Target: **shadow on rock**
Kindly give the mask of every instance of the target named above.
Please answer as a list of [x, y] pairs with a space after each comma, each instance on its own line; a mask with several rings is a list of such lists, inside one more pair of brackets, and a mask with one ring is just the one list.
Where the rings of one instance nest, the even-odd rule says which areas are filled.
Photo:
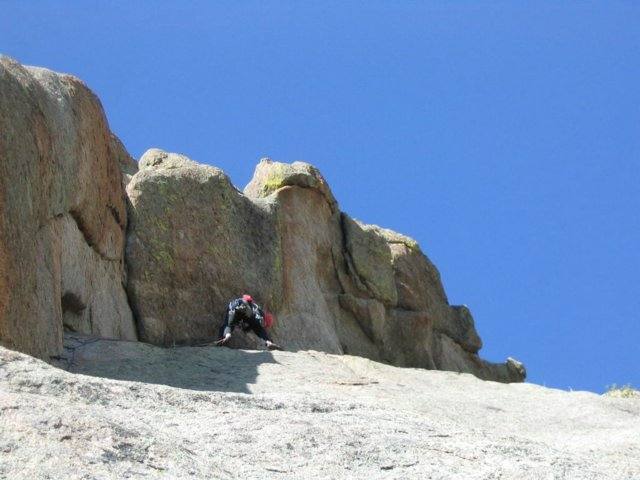
[[192, 390], [251, 393], [249, 385], [254, 384], [259, 373], [259, 366], [264, 363], [276, 363], [270, 351], [250, 351], [211, 346], [162, 348], [139, 342], [130, 342], [109, 340], [70, 335], [65, 338], [65, 355], [55, 362], [59, 366], [73, 373], [113, 379], [164, 385]]

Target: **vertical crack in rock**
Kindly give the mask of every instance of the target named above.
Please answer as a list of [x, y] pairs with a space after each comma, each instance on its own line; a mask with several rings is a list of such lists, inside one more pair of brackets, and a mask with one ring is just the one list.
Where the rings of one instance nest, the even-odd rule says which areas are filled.
[[[122, 256], [112, 257], [101, 252], [83, 219], [81, 214], [77, 210], [73, 209], [69, 211], [69, 216], [73, 219], [82, 235], [87, 245], [103, 260], [111, 262], [122, 262]], [[116, 223], [120, 226], [118, 220], [120, 218], [115, 208], [108, 208], [108, 210], [112, 216], [116, 219]], [[124, 229], [122, 229], [122, 230], [124, 234]]]
[[117, 224], [124, 230], [124, 222], [119, 213], [117, 209], [112, 205], [110, 204], [106, 206]]
[[345, 213], [341, 211], [340, 216], [340, 222], [339, 222], [342, 240], [342, 250], [348, 273], [358, 289], [362, 292], [370, 292], [366, 284], [366, 282], [359, 274], [354, 264], [352, 256], [348, 246], [348, 232], [345, 224], [347, 217]]

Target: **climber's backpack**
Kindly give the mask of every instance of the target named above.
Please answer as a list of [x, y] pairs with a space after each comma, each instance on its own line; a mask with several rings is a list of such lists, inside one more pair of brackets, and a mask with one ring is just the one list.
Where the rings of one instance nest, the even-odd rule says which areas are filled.
[[262, 319], [261, 323], [264, 328], [267, 329], [271, 328], [273, 326], [275, 318], [274, 317], [269, 311], [265, 311], [265, 313]]

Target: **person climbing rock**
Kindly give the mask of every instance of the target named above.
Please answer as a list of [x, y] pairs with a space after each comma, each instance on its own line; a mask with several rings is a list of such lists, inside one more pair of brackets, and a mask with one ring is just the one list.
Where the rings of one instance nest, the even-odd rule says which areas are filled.
[[230, 338], [235, 327], [241, 327], [244, 332], [251, 330], [260, 338], [265, 341], [267, 348], [271, 350], [281, 350], [281, 348], [272, 341], [266, 329], [270, 327], [273, 321], [273, 318], [270, 313], [265, 313], [260, 306], [256, 303], [250, 295], [246, 294], [230, 302], [227, 309], [224, 320], [219, 333], [219, 339], [215, 345], [223, 345], [227, 343]]

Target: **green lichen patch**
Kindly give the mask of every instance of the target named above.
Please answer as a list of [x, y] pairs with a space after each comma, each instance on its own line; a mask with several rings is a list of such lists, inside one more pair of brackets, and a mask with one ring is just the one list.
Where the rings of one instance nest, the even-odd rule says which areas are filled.
[[640, 390], [634, 388], [629, 384], [622, 386], [618, 386], [614, 384], [610, 386], [605, 394], [607, 396], [621, 398], [640, 398]]
[[261, 189], [261, 193], [265, 196], [267, 196], [281, 188], [287, 185], [287, 177], [286, 166], [283, 164], [274, 163], [271, 167], [268, 172]]

